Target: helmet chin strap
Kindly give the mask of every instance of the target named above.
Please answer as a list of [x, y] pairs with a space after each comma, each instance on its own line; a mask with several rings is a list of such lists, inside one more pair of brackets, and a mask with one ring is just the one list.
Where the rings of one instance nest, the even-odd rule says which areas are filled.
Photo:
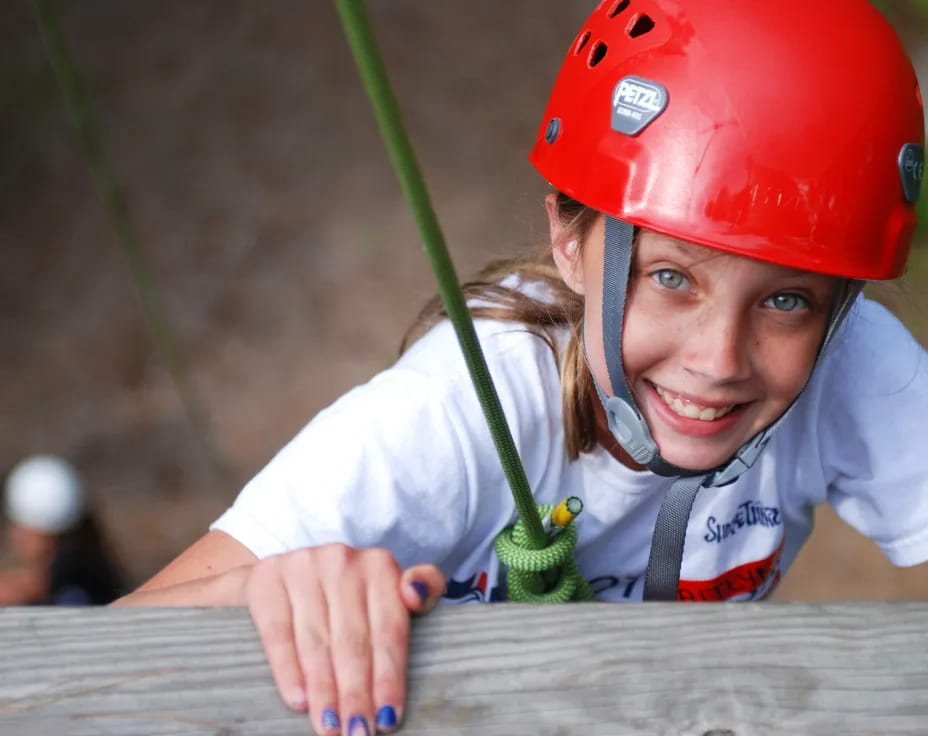
[[[695, 497], [702, 487], [720, 487], [731, 483], [752, 466], [777, 426], [785, 419], [795, 402], [772, 424], [746, 441], [726, 463], [709, 470], [694, 470], [675, 465], [662, 458], [626, 380], [622, 359], [621, 338], [631, 264], [634, 228], [631, 224], [606, 215], [605, 222], [604, 268], [602, 315], [604, 355], [613, 395], [608, 397], [594, 377], [594, 384], [604, 409], [610, 430], [624, 450], [636, 461], [658, 475], [675, 478], [660, 507], [652, 539], [644, 590], [645, 600], [676, 600], [687, 525]], [[816, 358], [817, 363], [861, 290], [864, 282], [847, 280], [844, 292], [833, 310], [823, 343]]]

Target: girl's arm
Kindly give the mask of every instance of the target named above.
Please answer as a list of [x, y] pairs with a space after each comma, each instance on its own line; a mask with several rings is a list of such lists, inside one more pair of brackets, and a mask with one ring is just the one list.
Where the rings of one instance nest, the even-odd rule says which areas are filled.
[[231, 536], [221, 531], [209, 531], [164, 568], [133, 592], [115, 601], [113, 605], [175, 606], [192, 605], [247, 605], [244, 593], [250, 569], [257, 561], [254, 554]]

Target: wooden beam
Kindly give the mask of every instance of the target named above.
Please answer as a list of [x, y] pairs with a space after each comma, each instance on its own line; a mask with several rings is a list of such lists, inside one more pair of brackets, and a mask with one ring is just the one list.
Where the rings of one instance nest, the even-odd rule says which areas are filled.
[[[776, 734], [928, 734], [928, 605], [921, 603], [799, 604], [593, 604], [545, 607], [514, 604], [445, 606], [414, 623], [411, 648], [410, 691], [404, 734], [533, 734], [684, 734], [688, 736], [746, 736]], [[304, 718], [280, 704], [247, 613], [242, 609], [0, 608], [0, 734], [56, 736], [190, 734], [303, 736], [310, 731]]]

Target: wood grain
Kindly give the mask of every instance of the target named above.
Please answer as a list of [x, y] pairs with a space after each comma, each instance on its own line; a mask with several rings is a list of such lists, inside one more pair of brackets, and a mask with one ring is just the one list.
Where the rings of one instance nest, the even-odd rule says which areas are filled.
[[[506, 604], [445, 607], [415, 622], [411, 646], [410, 691], [404, 734], [682, 734], [688, 736], [742, 736], [782, 734], [928, 734], [928, 604], [909, 602], [837, 604], [577, 604], [555, 607]], [[238, 734], [307, 734], [306, 718], [288, 711], [278, 699], [246, 611], [238, 609], [80, 609], [12, 608], [0, 610], [0, 734], [85, 735]]]

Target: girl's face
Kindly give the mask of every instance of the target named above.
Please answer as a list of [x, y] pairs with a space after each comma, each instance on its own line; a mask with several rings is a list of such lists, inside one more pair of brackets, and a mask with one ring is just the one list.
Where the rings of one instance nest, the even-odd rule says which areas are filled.
[[[705, 471], [726, 462], [744, 442], [776, 420], [795, 399], [808, 378], [823, 337], [837, 287], [837, 279], [728, 254], [649, 231], [642, 231], [637, 242], [630, 278], [622, 340], [626, 379], [664, 459], [681, 467]], [[559, 226], [555, 217], [552, 226], [556, 262], [568, 286], [585, 297], [585, 344], [594, 377], [608, 392], [610, 384], [603, 354], [601, 311], [604, 220], [600, 217], [580, 247], [557, 240]]]

